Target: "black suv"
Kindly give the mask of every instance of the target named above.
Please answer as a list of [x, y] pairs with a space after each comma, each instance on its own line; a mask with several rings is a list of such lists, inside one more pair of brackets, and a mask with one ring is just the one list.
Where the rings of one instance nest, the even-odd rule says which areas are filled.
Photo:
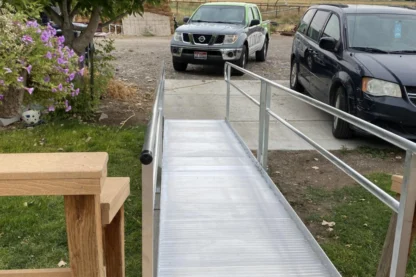
[[[309, 8], [303, 17], [297, 29], [292, 48], [290, 85], [292, 89], [299, 91], [305, 90], [315, 98], [409, 139], [416, 139], [416, 10], [404, 8], [357, 5], [317, 5]], [[352, 136], [354, 127], [334, 116], [333, 125], [333, 135], [338, 138], [348, 138]]]

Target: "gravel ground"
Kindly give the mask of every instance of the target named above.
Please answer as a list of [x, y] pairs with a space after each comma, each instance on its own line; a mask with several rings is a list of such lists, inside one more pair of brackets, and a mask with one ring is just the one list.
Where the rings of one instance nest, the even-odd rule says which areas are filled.
[[[119, 38], [115, 38], [115, 50], [114, 55], [116, 59], [114, 63], [116, 68], [116, 77], [126, 82], [137, 84], [139, 96], [131, 101], [121, 101], [108, 99], [103, 101], [103, 104], [100, 110], [110, 117], [104, 120], [103, 124], [114, 124], [118, 125], [128, 118], [127, 125], [132, 125], [140, 123], [144, 123], [148, 120], [149, 110], [152, 102], [148, 95], [152, 96], [160, 73], [162, 62], [165, 61], [166, 65], [166, 79], [185, 79], [202, 80], [223, 79], [223, 67], [190, 65], [187, 71], [183, 73], [175, 72], [172, 65], [169, 46], [171, 37], [123, 37]], [[271, 37], [267, 61], [262, 63], [254, 61], [254, 57], [251, 57], [247, 69], [267, 78], [273, 80], [286, 80], [289, 78], [290, 64], [290, 55], [292, 42], [293, 38], [276, 34]], [[246, 76], [232, 78], [239, 79], [250, 79]], [[147, 99], [143, 103], [139, 103], [142, 99]]]

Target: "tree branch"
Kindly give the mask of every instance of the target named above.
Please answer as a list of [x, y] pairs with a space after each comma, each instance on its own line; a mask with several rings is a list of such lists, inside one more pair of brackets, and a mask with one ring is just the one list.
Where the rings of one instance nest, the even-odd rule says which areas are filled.
[[127, 11], [126, 13], [123, 13], [108, 21], [104, 23], [100, 24], [99, 23], [99, 27], [106, 27], [110, 24], [116, 21], [121, 19], [127, 15], [128, 15]]
[[99, 23], [101, 10], [101, 7], [94, 7], [92, 11], [88, 26], [81, 34], [80, 36], [73, 40], [72, 48], [79, 54], [82, 54], [85, 50], [85, 49], [88, 45], [93, 39], [94, 35]]
[[81, 5], [80, 2], [78, 2], [70, 13], [70, 17], [73, 18], [74, 18], [76, 14], [77, 14], [79, 9]]
[[63, 16], [64, 22], [64, 24], [69, 22], [70, 18], [69, 20], [68, 5], [68, 1], [66, 0], [64, 0], [60, 3], [62, 3], [61, 7], [61, 12]]
[[54, 22], [60, 26], [62, 26], [63, 20], [61, 16], [54, 10], [51, 7], [47, 6], [49, 7], [45, 7], [45, 12]]

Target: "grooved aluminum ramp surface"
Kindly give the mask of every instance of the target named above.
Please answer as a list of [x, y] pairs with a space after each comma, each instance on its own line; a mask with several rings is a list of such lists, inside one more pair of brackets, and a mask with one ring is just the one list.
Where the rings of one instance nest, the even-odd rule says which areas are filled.
[[215, 277], [236, 276], [242, 277], [295, 276], [340, 276], [319, 246], [278, 190], [257, 166], [250, 154], [225, 121], [216, 121], [166, 120], [164, 130], [164, 142], [162, 170], [161, 213], [157, 272], [159, 277], [200, 277], [211, 276]]

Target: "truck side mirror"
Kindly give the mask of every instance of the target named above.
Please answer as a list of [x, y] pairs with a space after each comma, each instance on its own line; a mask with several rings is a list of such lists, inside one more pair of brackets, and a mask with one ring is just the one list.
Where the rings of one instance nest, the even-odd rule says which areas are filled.
[[260, 20], [256, 19], [255, 19], [251, 21], [250, 26], [250, 27], [255, 26], [260, 24]]
[[184, 17], [183, 20], [184, 23], [187, 23], [188, 22], [190, 18], [188, 17]]

